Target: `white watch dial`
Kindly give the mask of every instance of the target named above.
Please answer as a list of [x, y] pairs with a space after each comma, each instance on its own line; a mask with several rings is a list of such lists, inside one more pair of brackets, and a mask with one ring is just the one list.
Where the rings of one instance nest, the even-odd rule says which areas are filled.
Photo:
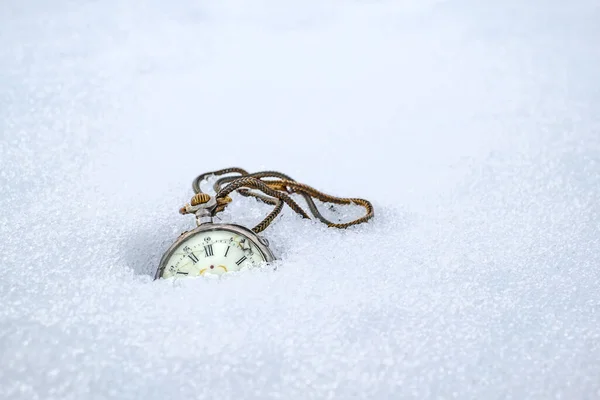
[[188, 238], [177, 246], [169, 257], [160, 276], [164, 278], [205, 275], [206, 274], [222, 274], [226, 272], [237, 271], [245, 267], [252, 267], [257, 266], [266, 261], [262, 253], [255, 243], [246, 236], [226, 230], [213, 230], [200, 232]]

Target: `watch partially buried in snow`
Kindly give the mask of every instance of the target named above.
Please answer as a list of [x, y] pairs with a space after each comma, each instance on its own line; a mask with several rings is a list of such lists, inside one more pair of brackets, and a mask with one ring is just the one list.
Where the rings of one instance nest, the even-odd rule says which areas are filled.
[[[267, 264], [275, 260], [267, 239], [259, 235], [280, 213], [285, 203], [303, 218], [311, 218], [290, 195], [299, 195], [306, 201], [313, 216], [330, 227], [342, 229], [368, 221], [374, 216], [372, 204], [366, 200], [357, 198], [340, 198], [328, 195], [306, 185], [297, 182], [288, 176], [274, 171], [257, 172], [251, 174], [240, 168], [228, 168], [203, 174], [195, 179], [192, 185], [196, 194], [192, 197], [191, 204], [186, 204], [179, 212], [183, 214], [195, 214], [198, 226], [193, 230], [183, 233], [165, 252], [155, 273], [155, 279], [215, 275], [219, 275], [247, 268], [252, 268]], [[251, 197], [274, 207], [264, 220], [251, 229], [235, 224], [214, 223], [213, 218], [216, 214], [223, 211], [232, 200], [229, 196], [234, 190], [237, 194], [247, 197]], [[334, 222], [327, 219], [321, 214], [313, 198], [326, 203], [362, 206], [366, 211], [365, 215], [349, 222]], [[222, 176], [214, 182], [214, 197], [201, 191], [200, 185], [205, 179], [216, 176]]]
[[268, 245], [268, 241], [242, 226], [229, 224], [215, 224], [207, 222], [190, 231], [185, 233], [167, 250], [162, 259], [155, 278], [164, 278], [215, 274], [220, 275], [227, 272], [237, 271], [245, 267], [257, 267], [266, 262], [270, 262], [275, 259]]

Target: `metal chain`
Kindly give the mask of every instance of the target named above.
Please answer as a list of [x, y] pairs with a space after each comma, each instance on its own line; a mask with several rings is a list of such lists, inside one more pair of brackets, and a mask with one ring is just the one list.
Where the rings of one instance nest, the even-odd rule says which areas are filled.
[[[288, 195], [293, 194], [298, 194], [302, 196], [308, 205], [311, 214], [327, 226], [342, 229], [369, 221], [374, 215], [374, 210], [372, 205], [369, 201], [358, 198], [344, 198], [328, 195], [309, 186], [298, 182], [285, 174], [275, 171], [265, 171], [253, 173], [249, 173], [245, 170], [240, 168], [228, 168], [202, 174], [197, 177], [192, 184], [195, 194], [191, 202], [192, 207], [188, 204], [179, 211], [183, 214], [191, 213], [199, 206], [206, 204], [211, 200], [211, 196], [203, 192], [200, 187], [201, 182], [212, 176], [220, 176], [233, 174], [237, 176], [225, 176], [216, 180], [214, 186], [216, 205], [212, 211], [212, 216], [224, 210], [232, 200], [229, 196], [234, 191], [242, 196], [255, 198], [274, 207], [270, 214], [260, 223], [252, 229], [255, 233], [259, 233], [268, 227], [271, 223], [281, 212], [285, 204], [304, 218], [310, 219], [309, 215]], [[344, 205], [359, 205], [366, 209], [366, 214], [360, 218], [344, 223], [335, 223], [325, 218], [319, 211], [313, 199], [317, 199], [323, 202]]]

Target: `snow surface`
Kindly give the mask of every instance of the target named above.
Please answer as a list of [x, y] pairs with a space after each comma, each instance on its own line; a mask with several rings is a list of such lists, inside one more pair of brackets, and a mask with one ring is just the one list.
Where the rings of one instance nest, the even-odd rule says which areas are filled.
[[[0, 267], [0, 399], [441, 399], [600, 399], [600, 5], [595, 1], [322, 1], [312, 0], [212, 1], [40, 1], [0, 1]], [[176, 212], [191, 195], [191, 180], [201, 172], [236, 165], [252, 170], [276, 169], [334, 195], [366, 197], [376, 203], [375, 221], [341, 233], [287, 213], [265, 232], [280, 259], [277, 271], [254, 271], [220, 280], [153, 281], [151, 276], [161, 255], [179, 233], [194, 226], [193, 218]], [[269, 207], [238, 197], [222, 219], [250, 226], [260, 220]]]

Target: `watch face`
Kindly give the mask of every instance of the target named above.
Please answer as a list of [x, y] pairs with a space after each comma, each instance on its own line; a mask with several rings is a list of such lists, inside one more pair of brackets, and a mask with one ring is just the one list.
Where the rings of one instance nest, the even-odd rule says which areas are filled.
[[182, 236], [166, 253], [156, 274], [156, 278], [164, 278], [194, 276], [213, 274], [220, 275], [227, 272], [237, 271], [245, 267], [255, 267], [272, 260], [272, 255], [266, 246], [262, 245], [254, 233], [238, 226], [230, 225], [203, 225]]

